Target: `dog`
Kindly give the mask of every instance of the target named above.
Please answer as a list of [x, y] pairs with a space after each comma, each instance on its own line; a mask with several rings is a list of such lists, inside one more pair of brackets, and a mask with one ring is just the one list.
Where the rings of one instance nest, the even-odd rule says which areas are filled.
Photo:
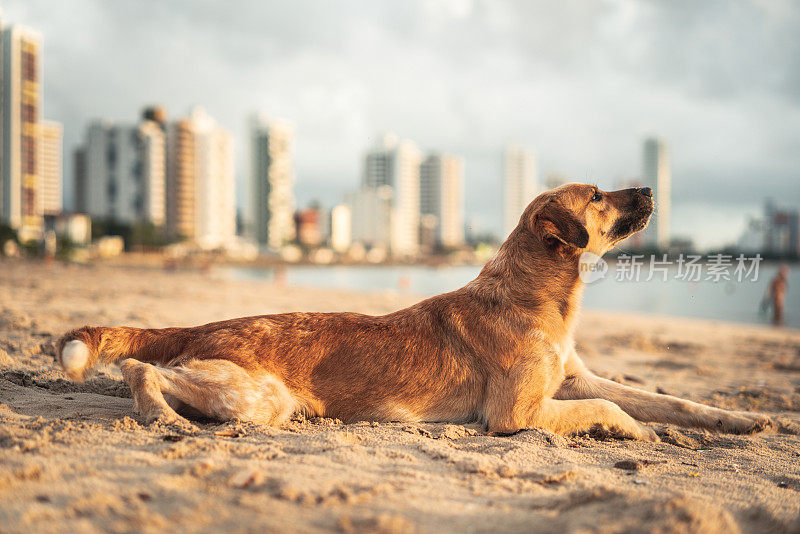
[[289, 313], [240, 318], [187, 328], [148, 329], [86, 326], [68, 333], [57, 342], [56, 359], [69, 377], [80, 382], [97, 363], [118, 363], [134, 397], [134, 408], [148, 422], [188, 424], [178, 412], [189, 408], [216, 420], [237, 419], [278, 426], [297, 412], [310, 416], [334, 417], [344, 421], [396, 421], [481, 422], [489, 433], [507, 435], [533, 426], [568, 435], [603, 431], [620, 438], [654, 441], [660, 439], [645, 422], [666, 423], [732, 433], [753, 433], [773, 424], [767, 416], [746, 412], [733, 412], [626, 386], [594, 375], [581, 363], [573, 338], [584, 284], [579, 277], [579, 256], [586, 251], [599, 255], [646, 226], [654, 207], [650, 188], [633, 188], [609, 192], [584, 184], [568, 184], [537, 196], [524, 211], [517, 226], [476, 278], [461, 289], [431, 298], [382, 317], [350, 313]]

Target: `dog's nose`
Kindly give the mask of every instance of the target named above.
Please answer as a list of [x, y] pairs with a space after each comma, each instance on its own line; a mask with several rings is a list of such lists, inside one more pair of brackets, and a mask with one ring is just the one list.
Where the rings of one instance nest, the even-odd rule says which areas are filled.
[[639, 187], [638, 192], [645, 196], [649, 197], [653, 197], [653, 192], [651, 188], [647, 187], [643, 187], [645, 188], [640, 188]]

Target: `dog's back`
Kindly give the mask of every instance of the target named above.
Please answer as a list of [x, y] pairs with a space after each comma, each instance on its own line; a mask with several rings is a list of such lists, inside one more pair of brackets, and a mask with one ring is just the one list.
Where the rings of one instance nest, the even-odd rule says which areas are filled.
[[439, 313], [431, 314], [432, 303], [379, 317], [350, 313], [291, 313], [240, 318], [185, 328], [145, 329], [126, 327], [85, 327], [69, 332], [58, 343], [57, 358], [72, 380], [82, 380], [94, 366], [103, 363], [118, 363], [127, 359], [167, 367], [175, 367], [203, 361], [226, 361], [235, 364], [254, 377], [269, 375], [281, 381], [292, 395], [299, 409], [311, 415], [326, 415], [348, 421], [365, 419], [380, 420], [437, 419], [459, 421], [475, 419], [483, 385], [467, 340], [454, 341], [452, 329]]

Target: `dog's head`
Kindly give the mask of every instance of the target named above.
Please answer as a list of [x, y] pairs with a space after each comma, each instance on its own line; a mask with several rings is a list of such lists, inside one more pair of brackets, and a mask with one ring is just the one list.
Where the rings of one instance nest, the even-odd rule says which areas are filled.
[[618, 242], [645, 227], [653, 210], [652, 190], [648, 188], [633, 188], [609, 192], [603, 191], [592, 185], [575, 183], [565, 185], [545, 193], [536, 198], [526, 210], [521, 222], [539, 239], [549, 247], [580, 251], [586, 250], [601, 255]]

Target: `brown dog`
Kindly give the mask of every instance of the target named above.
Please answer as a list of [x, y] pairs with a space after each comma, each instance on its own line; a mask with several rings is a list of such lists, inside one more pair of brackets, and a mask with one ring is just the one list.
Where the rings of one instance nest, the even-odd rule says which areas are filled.
[[573, 334], [583, 287], [579, 277], [579, 256], [584, 250], [600, 255], [627, 236], [645, 227], [653, 208], [652, 193], [648, 188], [604, 192], [591, 185], [571, 184], [540, 195], [528, 206], [514, 231], [476, 279], [457, 291], [430, 298], [406, 309], [378, 317], [349, 313], [293, 313], [234, 319], [192, 328], [143, 329], [88, 326], [66, 334], [58, 344], [57, 359], [70, 377], [80, 381], [97, 362], [118, 362], [135, 398], [135, 408], [149, 421], [184, 422], [175, 410], [189, 406], [207, 416], [223, 420], [235, 418], [278, 426], [295, 412], [344, 420], [482, 422], [490, 432], [511, 433], [530, 427], [541, 427], [560, 433], [580, 433], [603, 427], [622, 437], [657, 441], [654, 431], [637, 421], [671, 423], [737, 433], [758, 431], [771, 423], [766, 416], [743, 412], [730, 412], [672, 397], [638, 390], [595, 376], [586, 369], [574, 349]]

